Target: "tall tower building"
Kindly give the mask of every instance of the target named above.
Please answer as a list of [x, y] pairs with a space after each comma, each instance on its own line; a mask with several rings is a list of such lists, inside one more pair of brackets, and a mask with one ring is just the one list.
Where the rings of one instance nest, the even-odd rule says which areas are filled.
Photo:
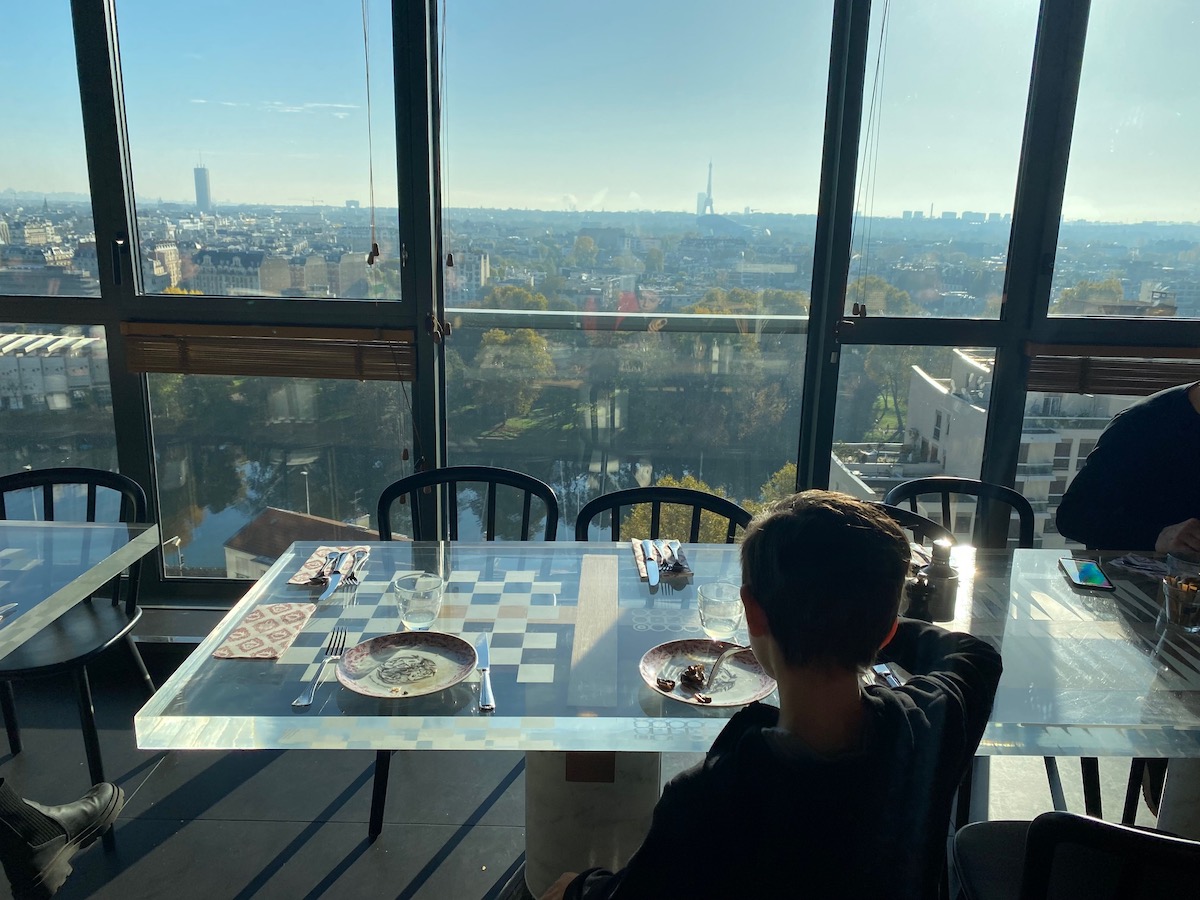
[[200, 213], [212, 213], [211, 189], [208, 169], [204, 165], [199, 165], [194, 170], [196, 205]]

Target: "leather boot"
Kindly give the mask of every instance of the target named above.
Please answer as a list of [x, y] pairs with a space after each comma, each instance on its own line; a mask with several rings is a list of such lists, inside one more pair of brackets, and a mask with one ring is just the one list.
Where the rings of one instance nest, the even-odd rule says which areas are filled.
[[77, 801], [59, 806], [47, 806], [19, 797], [9, 785], [0, 780], [0, 859], [12, 888], [14, 900], [42, 900], [53, 896], [72, 870], [70, 860], [77, 851], [88, 846], [110, 827], [124, 804], [123, 790], [108, 782], [96, 785]]

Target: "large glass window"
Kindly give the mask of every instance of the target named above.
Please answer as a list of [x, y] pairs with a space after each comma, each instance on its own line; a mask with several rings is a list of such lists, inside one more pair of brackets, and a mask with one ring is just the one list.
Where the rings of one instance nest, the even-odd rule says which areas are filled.
[[294, 540], [377, 540], [375, 516], [377, 498], [387, 484], [413, 471], [412, 434], [408, 385], [393, 382], [156, 374], [148, 376], [162, 529], [168, 547], [164, 561], [167, 576], [257, 578]]
[[77, 466], [116, 470], [117, 465], [107, 347], [103, 327], [24, 324], [0, 324], [0, 473], [61, 466]]
[[[399, 297], [398, 202], [390, 3], [377, 0], [364, 5], [354, 0], [303, 6], [281, 0], [255, 0], [234, 5], [206, 2], [178, 6], [145, 0], [120, 0], [118, 7], [122, 62], [144, 288], [155, 293], [394, 299]], [[364, 47], [369, 47], [370, 79], [369, 96]], [[367, 264], [374, 243], [381, 255]]]
[[0, 80], [6, 87], [0, 94], [0, 117], [5, 133], [0, 154], [0, 295], [83, 296], [99, 294], [96, 248], [81, 116], [80, 96], [69, 2], [63, 0], [34, 4], [6, 4], [4, 10], [4, 49], [0, 56]]
[[1192, 6], [1181, 0], [1143, 5], [1094, 0], [1091, 7], [1050, 304], [1051, 315], [1086, 316], [1139, 316], [1200, 318], [1200, 223], [1194, 198], [1200, 194], [1200, 175], [1194, 162], [1199, 127], [1194, 90], [1200, 23]]
[[1033, 0], [997, 4], [951, 0], [908, 0], [873, 5], [860, 149], [855, 222], [846, 313], [863, 304], [869, 315], [999, 318], [1039, 3]]
[[511, 465], [549, 480], [564, 500], [564, 530], [587, 498], [619, 487], [692, 480], [741, 500], [754, 500], [775, 472], [795, 460], [833, 5], [767, 1], [739, 4], [620, 0], [597, 15], [570, 4], [459, 1], [445, 7], [443, 167], [444, 239], [455, 264], [445, 269], [448, 309], [457, 327], [447, 347], [449, 461]]

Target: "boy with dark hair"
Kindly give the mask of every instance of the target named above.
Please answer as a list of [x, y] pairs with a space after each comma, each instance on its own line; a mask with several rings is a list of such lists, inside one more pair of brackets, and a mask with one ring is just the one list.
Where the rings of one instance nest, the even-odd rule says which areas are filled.
[[[1001, 671], [1000, 654], [976, 638], [898, 617], [909, 560], [908, 539], [880, 509], [843, 494], [809, 490], [776, 504], [753, 520], [742, 542], [743, 600], [751, 642], [758, 660], [778, 682], [780, 709], [754, 703], [731, 718], [702, 763], [668, 783], [643, 845], [620, 873], [595, 870], [564, 876], [545, 894], [545, 899], [766, 897], [936, 897], [945, 855], [952, 798], [984, 731]], [[862, 673], [878, 656], [908, 670], [914, 676], [902, 687], [865, 686]]]

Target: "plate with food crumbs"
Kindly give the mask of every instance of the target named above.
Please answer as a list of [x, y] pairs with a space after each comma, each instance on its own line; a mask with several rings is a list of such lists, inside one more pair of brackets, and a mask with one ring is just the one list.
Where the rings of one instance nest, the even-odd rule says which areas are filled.
[[644, 654], [639, 665], [640, 674], [647, 685], [657, 693], [691, 705], [718, 707], [742, 706], [766, 697], [775, 689], [776, 683], [765, 671], [752, 652], [737, 653], [726, 659], [719, 670], [714, 684], [705, 686], [709, 671], [722, 652], [738, 646], [728, 642], [703, 639], [686, 639], [666, 642], [652, 648]]
[[399, 699], [422, 696], [440, 691], [458, 683], [474, 670], [477, 659], [475, 649], [466, 641], [456, 636], [438, 632], [405, 632], [385, 635], [362, 642], [344, 653], [337, 665], [337, 679], [350, 690], [370, 697]]

